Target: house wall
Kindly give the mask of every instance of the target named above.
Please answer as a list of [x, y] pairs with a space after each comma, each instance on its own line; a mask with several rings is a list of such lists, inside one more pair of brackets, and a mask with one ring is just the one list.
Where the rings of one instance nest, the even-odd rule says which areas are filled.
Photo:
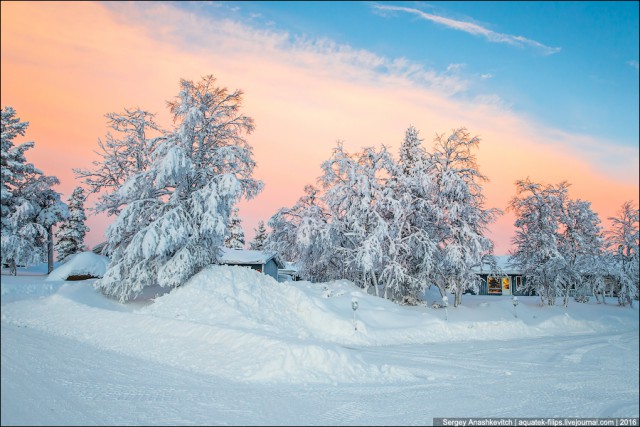
[[[512, 295], [520, 296], [527, 295], [523, 292], [525, 283], [524, 284], [525, 277], [518, 275], [507, 275], [510, 281]], [[481, 274], [480, 276], [482, 280], [481, 284], [479, 287], [479, 295], [504, 295], [501, 291], [498, 293], [490, 293], [488, 283], [489, 274]], [[518, 287], [517, 281], [521, 281]], [[521, 279], [515, 279], [518, 277]]]
[[235, 265], [244, 267], [248, 267], [261, 273], [266, 274], [272, 277], [277, 281], [278, 274], [278, 270], [276, 262], [272, 258], [266, 265], [258, 264], [225, 264], [228, 265]]
[[264, 273], [272, 277], [276, 280], [278, 279], [278, 270], [276, 262], [272, 259], [267, 262], [264, 268]]
[[[524, 291], [525, 287], [525, 277], [520, 275], [508, 275], [511, 281], [512, 295], [521, 296], [537, 295], [534, 289], [527, 292]], [[488, 283], [489, 274], [479, 274], [482, 280], [479, 286], [479, 295], [504, 295], [501, 293], [490, 293]], [[605, 292], [607, 296], [617, 296], [615, 281], [612, 278], [607, 276], [605, 279]], [[594, 292], [591, 288], [587, 287], [585, 295], [592, 297]], [[576, 294], [575, 288], [573, 286], [569, 291], [569, 296], [573, 298]], [[520, 277], [520, 284], [516, 285], [516, 277]]]

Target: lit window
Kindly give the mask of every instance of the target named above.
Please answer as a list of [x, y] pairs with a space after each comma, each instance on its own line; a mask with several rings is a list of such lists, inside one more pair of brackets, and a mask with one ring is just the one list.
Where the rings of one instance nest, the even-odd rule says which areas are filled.
[[502, 289], [500, 281], [496, 278], [491, 276], [489, 276], [487, 281], [488, 283], [488, 293], [491, 294], [502, 294]]

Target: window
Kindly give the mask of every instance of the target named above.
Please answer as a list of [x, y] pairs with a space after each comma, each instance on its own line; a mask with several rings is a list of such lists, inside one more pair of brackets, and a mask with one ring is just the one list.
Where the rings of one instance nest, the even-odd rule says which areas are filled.
[[494, 277], [490, 276], [489, 276], [487, 281], [488, 283], [488, 294], [502, 294], [502, 288], [501, 281]]
[[514, 291], [516, 291], [521, 290], [522, 286], [522, 276], [515, 276], [514, 279]]

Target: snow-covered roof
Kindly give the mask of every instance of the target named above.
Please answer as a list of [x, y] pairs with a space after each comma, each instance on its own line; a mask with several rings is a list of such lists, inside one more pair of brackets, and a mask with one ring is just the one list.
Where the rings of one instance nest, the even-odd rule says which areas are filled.
[[274, 259], [279, 268], [283, 266], [276, 256], [276, 252], [271, 252], [256, 250], [234, 249], [222, 247], [221, 250], [220, 263], [225, 264], [266, 264], [269, 260]]
[[[493, 255], [496, 261], [496, 265], [499, 270], [495, 272], [506, 274], [520, 274], [521, 272], [509, 262], [510, 256], [508, 255]], [[491, 273], [491, 269], [490, 264], [484, 263], [478, 267], [474, 267], [472, 270], [477, 273]]]
[[299, 270], [297, 263], [293, 262], [283, 261], [283, 267], [279, 269], [285, 272], [288, 272], [297, 273]]

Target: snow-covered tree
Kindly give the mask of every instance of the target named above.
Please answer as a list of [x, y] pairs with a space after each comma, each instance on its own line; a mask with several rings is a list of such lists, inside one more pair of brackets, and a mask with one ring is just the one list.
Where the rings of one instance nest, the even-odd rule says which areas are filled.
[[[562, 200], [559, 222], [561, 226], [558, 242], [559, 251], [564, 258], [566, 266], [564, 273], [565, 277], [563, 281], [564, 287], [564, 307], [568, 305], [570, 289], [575, 289], [576, 295], [586, 295], [593, 286], [600, 287], [600, 281], [605, 279], [600, 275], [602, 271], [599, 267], [603, 253], [603, 240], [601, 222], [597, 214], [591, 208], [591, 202], [580, 200]], [[587, 278], [593, 276], [592, 283]]]
[[638, 299], [638, 291], [640, 260], [639, 243], [639, 209], [630, 201], [626, 201], [622, 206], [617, 216], [608, 218], [611, 222], [611, 228], [607, 234], [607, 241], [608, 247], [614, 262], [613, 275], [617, 283], [618, 303], [623, 306], [627, 304], [631, 307], [633, 303], [633, 298]]
[[84, 182], [91, 193], [99, 193], [100, 197], [95, 207], [96, 212], [106, 212], [110, 215], [117, 215], [122, 208], [124, 202], [115, 194], [132, 175], [147, 171], [152, 162], [152, 156], [159, 143], [165, 139], [161, 136], [151, 136], [150, 134], [164, 134], [164, 132], [154, 121], [155, 114], [137, 108], [135, 109], [125, 109], [123, 113], [106, 113], [109, 128], [116, 133], [116, 137], [108, 131], [104, 142], [99, 139], [98, 143], [100, 150], [96, 153], [102, 158], [92, 162], [94, 169], [74, 169], [76, 176]]
[[296, 263], [300, 268], [300, 276], [306, 280], [317, 281], [323, 281], [340, 278], [342, 263], [333, 247], [334, 235], [329, 223], [329, 215], [320, 197], [320, 190], [311, 185], [305, 185], [304, 194], [291, 208], [281, 208], [270, 219], [268, 223], [272, 231], [267, 237], [265, 244], [265, 250], [275, 251], [285, 260]]
[[389, 255], [380, 279], [396, 290], [396, 298], [401, 295], [404, 302], [415, 304], [419, 299], [419, 295], [430, 285], [434, 267], [434, 252], [436, 248], [434, 221], [434, 206], [432, 202], [433, 182], [430, 173], [430, 160], [419, 136], [419, 131], [412, 126], [406, 130], [404, 139], [399, 147], [399, 160], [394, 166], [385, 186], [380, 203], [390, 229]]
[[526, 280], [527, 287], [534, 290], [541, 298], [542, 304], [554, 305], [556, 296], [561, 294], [563, 274], [566, 269], [566, 262], [560, 251], [558, 244], [558, 234], [560, 226], [558, 213], [562, 210], [561, 205], [568, 190], [568, 184], [563, 182], [556, 186], [534, 183], [528, 178], [516, 182], [516, 195], [510, 202], [509, 207], [516, 215], [515, 227], [517, 232], [512, 240], [515, 248], [511, 253], [511, 263], [521, 269]]
[[238, 208], [234, 207], [232, 211], [231, 215], [229, 219], [229, 223], [227, 232], [227, 236], [224, 243], [225, 247], [229, 248], [238, 249], [243, 249], [245, 245], [245, 238], [243, 228], [242, 230], [241, 220], [238, 214]]
[[381, 202], [385, 183], [393, 167], [392, 158], [384, 146], [379, 151], [369, 146], [359, 153], [351, 154], [344, 151], [342, 143], [338, 143], [330, 159], [322, 164], [323, 174], [319, 179], [326, 191], [322, 198], [331, 217], [332, 236], [336, 237], [332, 242], [333, 248], [343, 261], [344, 276], [366, 289], [373, 285], [377, 295], [379, 283], [384, 287], [386, 298], [388, 291], [399, 292], [400, 283], [393, 283], [395, 289], [388, 289], [384, 286], [390, 283], [380, 283], [380, 276], [385, 266], [389, 265], [387, 258], [391, 231], [382, 211]]
[[602, 294], [604, 287], [604, 278], [607, 274], [604, 252], [604, 243], [601, 222], [596, 213], [592, 210], [590, 202], [570, 199], [568, 193], [569, 183], [563, 182], [557, 185], [545, 185], [532, 182], [529, 178], [517, 182], [517, 196], [511, 200], [510, 207], [516, 215], [516, 237], [512, 240], [517, 249], [511, 254], [511, 262], [522, 269], [529, 287], [539, 295], [543, 304], [554, 305], [556, 296], [564, 296], [564, 306], [568, 304], [570, 290], [575, 289], [576, 295], [585, 295], [592, 291]]
[[[39, 172], [32, 163], [27, 163], [23, 153], [34, 146], [34, 142], [26, 142], [14, 147], [14, 139], [19, 136], [24, 136], [29, 123], [23, 122], [16, 116], [16, 112], [10, 105], [1, 110], [0, 200], [1, 220], [2, 263], [10, 266], [12, 274], [16, 275], [16, 263], [38, 262], [33, 258], [38, 256], [32, 251], [28, 250], [29, 242], [35, 241], [38, 236], [44, 236], [45, 231], [36, 226], [24, 227], [30, 208], [18, 198], [17, 189], [25, 180], [25, 173], [33, 174]], [[22, 233], [18, 234], [19, 229]]]
[[146, 286], [178, 287], [207, 265], [217, 261], [219, 248], [223, 244], [232, 207], [243, 197], [252, 198], [261, 191], [263, 184], [252, 177], [255, 164], [251, 147], [243, 136], [252, 132], [254, 128], [253, 120], [241, 113], [242, 91], [217, 87], [214, 76], [205, 76], [198, 83], [181, 79], [179, 96], [168, 103], [176, 128], [157, 141], [151, 153], [142, 157], [151, 161], [148, 167], [133, 172], [113, 194], [114, 203], [109, 208], [123, 206], [116, 220], [107, 230], [107, 249], [110, 254], [110, 262], [106, 275], [95, 283], [104, 293], [124, 301], [139, 293]]
[[614, 264], [611, 254], [606, 251], [603, 244], [602, 248], [597, 249], [594, 254], [580, 259], [580, 268], [582, 275], [582, 285], [576, 295], [576, 301], [582, 297], [584, 303], [588, 300], [588, 296], [592, 294], [599, 305], [601, 303], [606, 304], [607, 283], [605, 278], [612, 275], [612, 267]]
[[267, 231], [265, 227], [264, 221], [260, 220], [256, 229], [255, 230], [255, 234], [254, 238], [250, 243], [250, 250], [263, 250], [265, 246], [265, 242], [267, 238]]
[[480, 182], [485, 179], [479, 172], [471, 151], [478, 143], [478, 138], [470, 138], [465, 129], [456, 130], [449, 139], [437, 138], [433, 155], [425, 150], [415, 128], [409, 127], [400, 148], [398, 163], [383, 145], [379, 149], [368, 147], [356, 153], [347, 153], [340, 142], [333, 151], [331, 158], [322, 164], [323, 175], [318, 179], [325, 192], [320, 192], [313, 187], [306, 187], [307, 195], [300, 199], [293, 209], [282, 209], [268, 222], [273, 231], [268, 240], [270, 247], [298, 262], [311, 280], [338, 278], [347, 278], [367, 290], [373, 288], [376, 295], [409, 303], [417, 301], [418, 295], [433, 283], [438, 284], [444, 294], [448, 288], [457, 292], [456, 305], [460, 303], [462, 291], [472, 285], [477, 276], [470, 269], [491, 254], [493, 244], [483, 233], [499, 211], [485, 208]]
[[489, 224], [493, 222], [500, 211], [496, 209], [485, 208], [485, 197], [482, 192], [481, 183], [488, 180], [479, 170], [473, 150], [478, 147], [480, 141], [479, 137], [472, 137], [466, 128], [458, 128], [447, 138], [440, 134], [435, 138], [433, 151], [431, 155], [432, 178], [434, 182], [435, 232], [438, 247], [434, 262], [435, 268], [432, 277], [442, 294], [448, 289], [455, 294], [454, 307], [461, 303], [462, 294], [466, 289], [475, 287], [478, 279], [472, 268], [481, 264], [484, 257], [492, 256], [493, 243], [486, 235]]
[[18, 136], [24, 136], [29, 122], [21, 122], [12, 106], [2, 109], [2, 124], [1, 163], [2, 177], [0, 190], [2, 211], [2, 263], [9, 265], [12, 274], [16, 275], [16, 264], [28, 265], [41, 262], [48, 258], [48, 271], [53, 270], [53, 225], [62, 220], [68, 215], [67, 207], [60, 199], [60, 194], [54, 191], [51, 187], [60, 183], [57, 178], [45, 175], [32, 164], [27, 162], [24, 153], [35, 145], [32, 141], [15, 146], [14, 139]]
[[76, 187], [67, 200], [67, 204], [69, 211], [69, 217], [60, 224], [56, 232], [56, 250], [58, 254], [58, 260], [63, 261], [71, 255], [81, 252], [85, 250], [84, 239], [90, 228], [85, 225], [86, 217], [84, 206], [86, 198], [83, 187]]

